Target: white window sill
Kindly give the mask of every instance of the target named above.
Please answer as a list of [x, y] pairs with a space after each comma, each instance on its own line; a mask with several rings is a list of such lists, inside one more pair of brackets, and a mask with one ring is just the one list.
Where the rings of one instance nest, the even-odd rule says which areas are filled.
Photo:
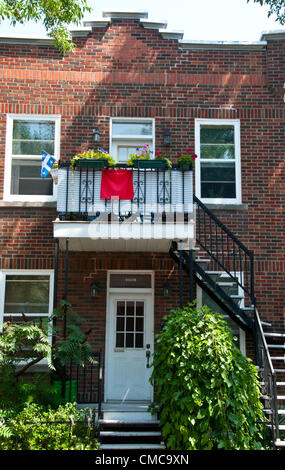
[[53, 207], [51, 208], [56, 208], [56, 202], [55, 200], [51, 201], [31, 201], [1, 200], [0, 203], [0, 208], [19, 207], [31, 207], [48, 208]]
[[211, 203], [205, 203], [204, 201], [204, 204], [208, 209], [213, 210], [218, 210], [237, 211], [244, 211], [248, 210], [248, 204], [239, 203], [235, 204], [231, 203], [233, 204]]

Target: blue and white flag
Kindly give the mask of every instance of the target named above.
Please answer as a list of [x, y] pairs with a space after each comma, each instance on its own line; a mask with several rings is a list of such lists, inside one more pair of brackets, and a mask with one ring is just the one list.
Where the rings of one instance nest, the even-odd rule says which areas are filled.
[[46, 152], [44, 150], [42, 153], [42, 161], [41, 176], [42, 178], [46, 178], [50, 172], [51, 169], [56, 161], [57, 160]]

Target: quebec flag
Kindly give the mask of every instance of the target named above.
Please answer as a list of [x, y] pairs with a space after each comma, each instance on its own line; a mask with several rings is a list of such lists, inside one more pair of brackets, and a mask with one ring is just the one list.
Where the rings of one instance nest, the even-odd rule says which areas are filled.
[[48, 175], [56, 160], [56, 159], [47, 153], [48, 152], [43, 151], [42, 154], [42, 161], [41, 176], [42, 178], [46, 178], [47, 174]]

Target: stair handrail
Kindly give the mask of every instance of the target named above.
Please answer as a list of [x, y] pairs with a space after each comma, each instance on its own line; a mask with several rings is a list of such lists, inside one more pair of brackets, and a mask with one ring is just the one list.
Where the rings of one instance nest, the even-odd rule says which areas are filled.
[[[201, 200], [195, 195], [193, 195], [193, 201], [198, 205], [198, 214], [196, 226], [196, 240], [198, 243], [223, 270], [249, 295], [252, 305], [256, 306], [256, 302], [254, 288], [254, 252], [250, 250], [230, 231], [228, 227], [224, 225], [210, 209], [203, 204]], [[218, 257], [213, 251], [212, 246], [215, 244], [210, 237], [210, 247], [202, 240], [200, 227], [201, 225], [201, 220], [199, 216], [199, 212], [200, 208], [204, 213], [204, 225], [205, 223], [205, 213], [210, 219], [210, 232], [212, 228], [211, 224], [213, 220], [215, 225], [219, 227], [226, 236], [231, 239], [233, 243], [237, 245], [238, 249], [236, 255], [240, 257], [240, 250], [248, 257], [250, 264], [250, 282], [246, 284], [250, 287], [246, 287], [245, 283], [238, 279], [232, 273], [225, 265], [224, 259], [225, 259], [224, 253], [223, 238], [222, 241], [222, 256]], [[216, 247], [217, 249], [217, 230], [215, 230], [215, 235]], [[204, 231], [204, 236], [206, 236], [206, 231]], [[228, 240], [226, 244], [228, 248]], [[240, 272], [244, 272], [242, 268]], [[241, 258], [240, 260], [239, 259], [241, 265]]]
[[262, 373], [266, 391], [268, 391], [270, 399], [269, 401], [270, 405], [270, 410], [272, 418], [271, 421], [271, 430], [274, 442], [279, 439], [280, 435], [279, 430], [278, 409], [277, 402], [277, 392], [276, 373], [273, 366], [264, 332], [263, 328], [257, 308], [255, 306], [254, 312], [255, 324], [255, 333], [256, 355], [257, 364], [261, 369], [261, 373]]

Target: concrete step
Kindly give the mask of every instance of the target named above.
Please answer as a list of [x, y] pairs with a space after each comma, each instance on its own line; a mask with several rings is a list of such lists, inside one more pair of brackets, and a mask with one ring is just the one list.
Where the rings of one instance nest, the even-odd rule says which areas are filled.
[[161, 433], [158, 431], [101, 431], [99, 436], [106, 437], [154, 437], [160, 437]]
[[106, 450], [119, 450], [117, 449], [126, 450], [137, 450], [144, 449], [142, 450], [151, 449], [149, 450], [156, 449], [165, 449], [165, 446], [162, 444], [144, 444], [137, 443], [133, 444], [102, 444], [99, 449]]
[[283, 440], [277, 439], [275, 442], [275, 446], [280, 447], [285, 447], [285, 441]]

